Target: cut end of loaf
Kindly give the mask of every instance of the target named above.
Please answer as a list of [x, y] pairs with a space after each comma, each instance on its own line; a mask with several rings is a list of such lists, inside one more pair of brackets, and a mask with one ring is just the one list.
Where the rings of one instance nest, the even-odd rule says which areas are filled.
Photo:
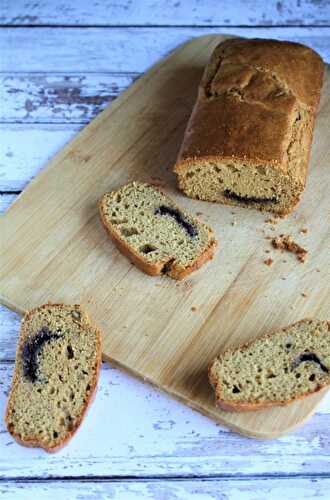
[[100, 333], [90, 322], [87, 316], [78, 305], [46, 304], [27, 313], [22, 321], [19, 341], [17, 349], [15, 369], [12, 388], [9, 397], [5, 419], [9, 431], [18, 442], [26, 446], [40, 447], [49, 452], [55, 451], [60, 448], [73, 436], [80, 424], [96, 388], [101, 359]]
[[330, 323], [326, 321], [310, 320], [306, 319], [277, 332], [260, 338], [240, 348], [226, 351], [215, 360], [210, 367], [209, 374], [210, 381], [215, 390], [217, 405], [224, 410], [235, 411], [255, 410], [276, 405], [284, 405], [318, 391], [330, 384]]
[[193, 217], [186, 211], [176, 205], [169, 197], [153, 186], [137, 182], [132, 183], [122, 186], [119, 190], [104, 194], [99, 206], [102, 223], [119, 249], [140, 269], [150, 275], [166, 274], [175, 279], [182, 279], [212, 258], [216, 244], [212, 230]]

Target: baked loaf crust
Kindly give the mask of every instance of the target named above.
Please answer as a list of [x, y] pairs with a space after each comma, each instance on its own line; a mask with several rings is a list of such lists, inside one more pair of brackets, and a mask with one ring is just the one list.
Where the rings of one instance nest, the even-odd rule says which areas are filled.
[[18, 345], [12, 386], [9, 396], [5, 419], [8, 430], [19, 443], [31, 447], [40, 447], [49, 452], [56, 451], [68, 442], [78, 429], [95, 392], [99, 374], [101, 359], [101, 339], [100, 331], [90, 323], [89, 318], [79, 305], [46, 304], [28, 312], [22, 320]]
[[166, 274], [175, 279], [181, 280], [200, 267], [207, 261], [212, 259], [216, 243], [213, 232], [209, 227], [203, 224], [179, 207], [167, 196], [157, 188], [144, 183], [132, 182], [111, 193], [105, 193], [100, 200], [99, 209], [102, 222], [105, 228], [121, 252], [125, 255], [139, 268], [144, 272], [150, 275]]
[[260, 210], [273, 212], [281, 216], [288, 214], [298, 202], [305, 185], [315, 117], [319, 102], [324, 70], [324, 64], [319, 55], [310, 48], [296, 43], [257, 39], [248, 40], [236, 38], [227, 40], [216, 47], [206, 68], [199, 89], [198, 97], [187, 127], [175, 169], [179, 186], [189, 197], [227, 204], [256, 208]]
[[235, 411], [255, 410], [276, 405], [286, 405], [297, 399], [301, 399], [324, 388], [330, 384], [330, 322], [309, 319], [305, 319], [274, 333], [257, 339], [236, 349], [226, 351], [213, 361], [209, 369], [209, 379], [215, 390], [217, 405], [224, 410]]

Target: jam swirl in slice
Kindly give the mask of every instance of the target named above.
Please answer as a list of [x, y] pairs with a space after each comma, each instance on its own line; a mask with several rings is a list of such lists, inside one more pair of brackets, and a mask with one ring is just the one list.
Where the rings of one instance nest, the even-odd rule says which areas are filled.
[[178, 225], [180, 225], [187, 233], [190, 237], [194, 237], [198, 235], [198, 233], [197, 228], [188, 221], [180, 211], [174, 208], [163, 205], [161, 205], [155, 210], [155, 214], [158, 215], [165, 216], [163, 215], [168, 215], [174, 218]]
[[296, 358], [297, 359], [293, 362], [292, 369], [293, 369], [297, 368], [301, 363], [306, 362], [312, 362], [318, 365], [323, 372], [328, 373], [329, 373], [329, 369], [321, 362], [319, 358], [315, 353], [311, 352], [304, 352]]
[[47, 326], [43, 326], [37, 333], [34, 337], [27, 340], [23, 346], [22, 351], [22, 359], [23, 373], [26, 379], [32, 382], [36, 382], [38, 378], [38, 354], [42, 349], [45, 343], [55, 340], [61, 337], [61, 335], [58, 335], [51, 332]]
[[249, 196], [241, 196], [228, 189], [226, 189], [223, 194], [226, 198], [241, 202], [248, 204], [249, 203], [258, 203], [265, 204], [278, 203], [278, 200], [274, 197], [269, 198]]

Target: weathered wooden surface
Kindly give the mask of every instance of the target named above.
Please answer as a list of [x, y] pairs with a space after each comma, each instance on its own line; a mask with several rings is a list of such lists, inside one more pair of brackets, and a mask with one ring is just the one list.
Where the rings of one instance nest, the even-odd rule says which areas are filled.
[[142, 26], [150, 24], [159, 26], [180, 25], [205, 25], [209, 26], [258, 25], [268, 26], [285, 25], [322, 25], [330, 23], [329, 5], [327, 1], [295, 0], [267, 0], [235, 0], [210, 0], [203, 2], [196, 0], [131, 0], [82, 0], [71, 2], [60, 0], [2, 0], [0, 8], [0, 23], [10, 25], [75, 25], [80, 26], [87, 25], [102, 26], [107, 25], [114, 26], [137, 25]]
[[103, 480], [99, 482], [85, 482], [69, 481], [61, 482], [49, 481], [36, 484], [22, 481], [15, 483], [4, 482], [0, 484], [0, 492], [6, 500], [33, 500], [38, 497], [47, 500], [59, 499], [82, 500], [105, 500], [110, 498], [114, 500], [189, 500], [193, 499], [210, 500], [262, 500], [266, 498], [272, 500], [283, 498], [287, 500], [308, 499], [329, 499], [330, 480], [326, 478], [322, 480], [313, 478], [293, 479], [275, 479], [269, 478], [261, 479], [253, 478], [249, 479], [227, 480], [214, 478], [214, 479], [175, 480], [171, 479], [166, 481], [156, 480], [143, 480], [135, 481], [129, 480], [119, 481]]
[[0, 112], [0, 123], [87, 123], [102, 110], [137, 78], [137, 74], [75, 74], [68, 75], [58, 74], [47, 75], [43, 74], [19, 74], [0, 74], [0, 100], [2, 104]]
[[32, 124], [22, 125], [0, 124], [0, 133], [1, 137], [0, 146], [0, 191], [15, 191], [22, 190], [26, 185], [42, 168], [48, 160], [72, 138], [73, 138], [83, 125], [58, 124], [60, 125], [48, 124], [44, 125], [42, 124], [36, 125]]
[[[201, 3], [197, 0], [144, 2], [82, 0], [70, 3], [65, 0], [1, 0], [0, 5], [0, 24], [31, 25], [76, 25], [76, 29], [64, 36], [64, 29], [50, 35], [50, 30], [26, 30], [18, 35], [19, 46], [15, 47], [17, 28], [3, 36], [0, 28], [0, 103], [0, 191], [19, 191], [77, 131], [135, 78], [187, 38], [210, 32], [210, 27], [202, 30], [196, 26], [234, 25], [300, 25], [295, 28], [230, 30], [244, 36], [264, 36], [294, 39], [319, 49], [324, 59], [330, 62], [330, 41], [328, 28], [300, 29], [302, 25], [330, 25], [330, 5], [328, 1], [223, 1], [211, 0]], [[70, 446], [58, 455], [48, 456], [36, 450], [23, 449], [12, 443], [2, 424], [0, 428], [0, 473], [4, 460], [7, 472], [9, 460], [12, 481], [8, 484], [3, 473], [0, 482], [0, 492], [6, 500], [38, 498], [139, 498], [212, 498], [244, 499], [329, 497], [328, 467], [330, 452], [329, 418], [330, 410], [330, 395], [324, 400], [316, 415], [301, 429], [274, 442], [257, 442], [235, 435], [151, 388], [113, 368], [103, 366], [98, 394], [85, 425]], [[9, 382], [19, 325], [19, 316], [0, 306], [0, 416], [3, 412]], [[49, 474], [79, 477], [93, 475], [93, 481], [40, 482], [38, 478], [47, 478]], [[82, 26], [109, 25], [141, 25], [141, 29], [88, 30], [88, 34], [78, 28]], [[122, 482], [98, 482], [98, 478], [118, 473], [121, 478], [133, 474], [133, 480]], [[167, 481], [166, 476], [204, 476], [201, 481]], [[17, 195], [0, 195], [0, 211], [4, 210]], [[139, 476], [149, 477], [159, 474], [164, 480], [148, 480], [136, 483]], [[172, 25], [188, 28], [154, 29], [146, 25]], [[17, 482], [17, 477], [36, 478], [31, 482]], [[111, 424], [99, 415], [111, 413]], [[93, 447], [88, 435], [91, 428], [94, 432]], [[99, 437], [106, 433], [110, 436], [107, 441]], [[207, 476], [215, 477], [212, 481], [205, 480]]]
[[[330, 27], [308, 28], [228, 28], [224, 29], [216, 28], [182, 27], [162, 28], [89, 28], [29, 28], [19, 27], [14, 29], [10, 28], [0, 28], [0, 72], [42, 72], [46, 73], [59, 72], [71, 73], [73, 67], [75, 72], [117, 73], [121, 72], [138, 73], [144, 72], [178, 46], [192, 38], [210, 34], [225, 34], [250, 37], [269, 37], [281, 39], [287, 39], [307, 44], [316, 50], [325, 58], [329, 55], [329, 47]], [[44, 43], [40, 44], [41, 37]]]
[[[42, 451], [23, 448], [16, 444], [0, 422], [0, 479], [20, 477], [31, 478], [44, 478], [52, 476], [71, 477], [120, 477], [213, 476], [234, 477], [285, 476], [296, 475], [307, 476], [328, 475], [330, 444], [327, 430], [330, 413], [330, 398], [324, 401], [312, 419], [300, 430], [274, 441], [258, 441], [240, 436], [189, 409], [185, 406], [107, 364], [103, 364], [96, 398], [80, 430], [68, 446], [55, 455], [49, 455]], [[0, 411], [3, 415], [11, 378], [13, 362], [0, 363]]]

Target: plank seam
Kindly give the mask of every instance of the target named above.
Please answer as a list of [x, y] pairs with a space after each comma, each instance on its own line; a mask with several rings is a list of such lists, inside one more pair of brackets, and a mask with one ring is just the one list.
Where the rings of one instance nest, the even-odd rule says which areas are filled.
[[160, 475], [147, 475], [142, 477], [133, 475], [123, 476], [118, 475], [110, 476], [105, 475], [97, 476], [52, 476], [42, 477], [34, 476], [28, 477], [24, 476], [8, 477], [0, 477], [0, 483], [9, 482], [13, 483], [20, 482], [32, 483], [36, 482], [40, 483], [75, 482], [87, 482], [91, 483], [108, 482], [137, 482], [142, 483], [146, 482], [173, 481], [180, 481], [184, 482], [191, 481], [230, 481], [235, 480], [244, 482], [254, 480], [264, 481], [275, 480], [285, 481], [299, 479], [330, 479], [330, 473], [319, 473], [301, 474], [297, 473], [289, 474], [253, 474], [249, 475], [231, 474], [189, 475], [168, 475], [164, 476]]
[[0, 191], [0, 196], [3, 195], [18, 195], [23, 191], [19, 190], [6, 190], [4, 191]]
[[36, 28], [41, 29], [45, 28], [60, 29], [82, 29], [86, 28], [103, 29], [114, 28], [118, 29], [137, 28], [191, 28], [249, 28], [259, 28], [263, 29], [267, 28], [271, 29], [278, 28], [325, 28], [330, 27], [330, 25], [327, 20], [325, 23], [321, 22], [320, 24], [261, 24], [257, 25], [251, 24], [238, 24], [234, 25], [228, 24], [196, 24], [192, 25], [188, 24], [100, 24], [96, 25], [92, 24], [82, 24], [84, 25], [71, 24], [0, 24], [0, 28], [11, 28], [15, 29], [22, 28], [32, 29]]

